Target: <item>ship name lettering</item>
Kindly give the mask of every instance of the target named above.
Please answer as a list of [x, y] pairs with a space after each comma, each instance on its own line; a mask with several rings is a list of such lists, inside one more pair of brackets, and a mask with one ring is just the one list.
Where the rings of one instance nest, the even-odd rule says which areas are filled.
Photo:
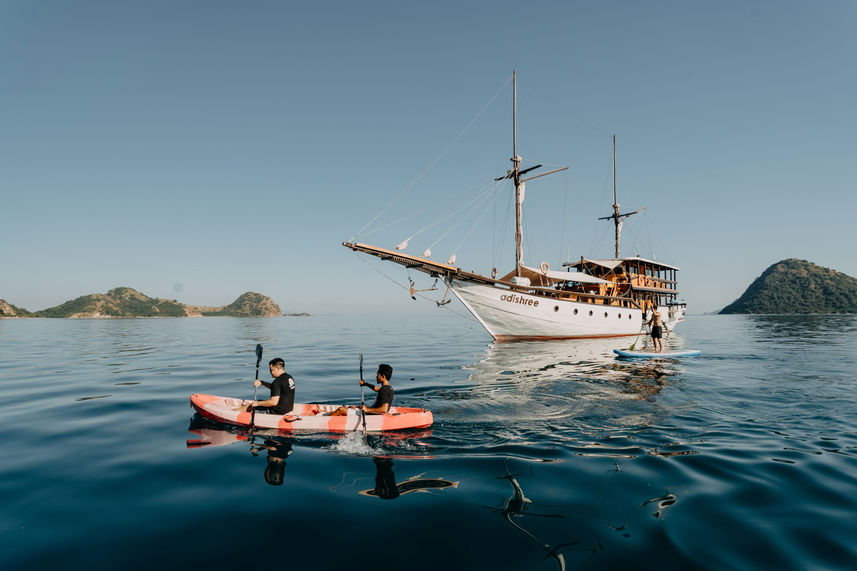
[[500, 296], [500, 302], [506, 302], [535, 307], [538, 307], [540, 301], [527, 298], [513, 294], [504, 294]]

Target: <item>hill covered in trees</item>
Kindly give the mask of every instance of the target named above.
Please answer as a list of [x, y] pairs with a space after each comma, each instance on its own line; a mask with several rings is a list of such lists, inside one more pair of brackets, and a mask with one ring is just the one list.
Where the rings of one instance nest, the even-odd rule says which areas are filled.
[[177, 317], [219, 316], [242, 317], [268, 317], [281, 316], [282, 312], [278, 305], [269, 298], [259, 293], [247, 292], [228, 305], [215, 307], [203, 306], [188, 306], [177, 301], [149, 297], [131, 288], [125, 287], [117, 287], [104, 294], [93, 294], [82, 296], [51, 308], [34, 312], [22, 310], [0, 300], [0, 317], [88, 318]]
[[831, 269], [822, 267], [808, 261], [796, 259], [787, 259], [774, 264], [768, 268], [751, 284], [740, 298], [720, 311], [721, 314], [793, 314], [816, 313], [857, 313], [857, 279]]
[[0, 299], [0, 317], [31, 317], [34, 315], [32, 313], [24, 309], [15, 306], [10, 304], [4, 300]]

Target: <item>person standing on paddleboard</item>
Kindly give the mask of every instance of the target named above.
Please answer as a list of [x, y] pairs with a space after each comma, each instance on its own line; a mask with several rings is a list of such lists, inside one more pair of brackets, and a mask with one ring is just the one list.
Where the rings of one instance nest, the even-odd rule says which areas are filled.
[[[380, 364], [375, 377], [379, 384], [375, 386], [360, 379], [359, 386], [367, 386], [377, 393], [375, 403], [370, 407], [361, 404], [361, 411], [370, 414], [386, 414], [389, 410], [393, 402], [394, 392], [390, 383], [390, 379], [392, 375], [392, 367], [387, 364]], [[341, 406], [329, 414], [329, 416], [339, 416], [346, 415], [349, 408], [357, 408]]]
[[662, 327], [661, 316], [657, 309], [657, 304], [652, 304], [652, 315], [649, 321], [651, 328], [651, 335], [655, 348], [655, 352], [663, 352], [662, 339]]
[[274, 380], [270, 383], [256, 379], [253, 385], [257, 387], [262, 385], [271, 390], [270, 399], [262, 401], [254, 400], [246, 407], [245, 412], [254, 407], [257, 413], [268, 413], [282, 415], [291, 412], [294, 407], [295, 391], [295, 383], [293, 377], [284, 370], [284, 360], [280, 358], [274, 358], [269, 363], [269, 371]]

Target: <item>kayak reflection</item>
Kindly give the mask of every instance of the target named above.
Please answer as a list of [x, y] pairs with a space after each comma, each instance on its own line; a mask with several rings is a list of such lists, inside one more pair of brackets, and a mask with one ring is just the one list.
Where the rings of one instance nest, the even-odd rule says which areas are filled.
[[188, 448], [197, 448], [211, 446], [218, 446], [232, 444], [236, 442], [248, 440], [249, 436], [240, 432], [227, 430], [214, 426], [200, 418], [196, 416], [192, 418], [188, 431], [197, 435], [199, 438], [187, 439], [186, 444]]
[[396, 482], [395, 475], [393, 471], [393, 462], [391, 458], [383, 457], [374, 457], [373, 461], [376, 467], [375, 488], [361, 491], [361, 495], [378, 497], [382, 499], [394, 499], [404, 494], [412, 492], [425, 492], [431, 490], [458, 486], [459, 483], [437, 478], [423, 478], [415, 476], [400, 483]]

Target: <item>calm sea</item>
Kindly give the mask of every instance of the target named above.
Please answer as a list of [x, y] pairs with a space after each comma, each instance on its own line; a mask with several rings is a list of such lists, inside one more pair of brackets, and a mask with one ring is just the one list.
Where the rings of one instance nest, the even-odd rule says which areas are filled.
[[[613, 359], [611, 349], [630, 345], [630, 340], [494, 344], [475, 322], [446, 313], [406, 320], [327, 316], [268, 319], [0, 320], [0, 459], [0, 569], [286, 568], [434, 569], [854, 569], [857, 559], [857, 316], [689, 316], [665, 345], [703, 350], [701, 358], [633, 362]], [[194, 418], [187, 399], [193, 391], [251, 398], [257, 342], [264, 347], [263, 362], [281, 355], [298, 383], [298, 401], [359, 403], [358, 354], [364, 353], [368, 379], [379, 362], [391, 363], [397, 404], [431, 408], [436, 423], [430, 430], [375, 436], [249, 434]]]

